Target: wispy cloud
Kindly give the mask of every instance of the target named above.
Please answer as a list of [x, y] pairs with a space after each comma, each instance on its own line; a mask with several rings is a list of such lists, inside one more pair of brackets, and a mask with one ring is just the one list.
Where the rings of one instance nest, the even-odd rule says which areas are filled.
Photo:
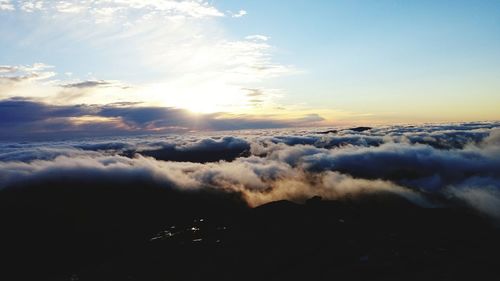
[[2, 0], [2, 5], [9, 10], [15, 10], [16, 7], [22, 11], [27, 12], [44, 11], [52, 13], [85, 13], [94, 16], [98, 20], [102, 20], [102, 16], [122, 16], [127, 13], [138, 12], [144, 16], [149, 16], [159, 12], [164, 17], [175, 16], [183, 16], [199, 18], [205, 17], [224, 16], [224, 14], [206, 2], [191, 0], [182, 1], [168, 0], [164, 1], [160, 0], [138, 1], [134, 0], [107, 0], [103, 1], [95, 0], [84, 1], [76, 0], [52, 1], [28, 0], [17, 1], [16, 6], [10, 0]]
[[268, 41], [270, 38], [268, 36], [256, 34], [257, 35], [250, 35], [245, 37], [245, 39], [249, 40], [253, 40]]
[[13, 11], [15, 9], [13, 4], [12, 4], [11, 0], [0, 0], [0, 11], [2, 10], [9, 11]]
[[34, 80], [45, 80], [50, 78], [56, 75], [56, 73], [49, 70], [54, 67], [52, 66], [41, 63], [36, 63], [32, 65], [19, 65], [15, 66], [9, 65], [0, 65], [0, 83], [11, 82], [36, 81]]
[[[196, 111], [214, 112], [219, 111], [236, 111], [253, 105], [257, 99], [248, 97], [244, 88], [253, 88], [269, 79], [297, 73], [297, 67], [276, 62], [273, 57], [276, 48], [269, 44], [265, 35], [256, 35], [241, 39], [229, 39], [216, 19], [226, 15], [214, 6], [204, 1], [157, 1], [107, 0], [100, 1], [19, 1], [13, 4], [18, 13], [30, 14], [31, 22], [13, 20], [12, 25], [27, 25], [23, 31], [16, 34], [13, 41], [30, 52], [46, 51], [52, 53], [62, 50], [56, 60], [70, 62], [60, 74], [46, 70], [24, 75], [18, 72], [3, 76], [4, 80], [46, 79], [52, 78], [50, 87], [21, 89], [19, 85], [10, 85], [11, 89], [4, 89], [2, 96], [7, 98], [17, 96], [45, 98], [45, 102], [103, 104], [118, 102], [141, 102], [163, 106], [183, 107]], [[134, 88], [121, 92], [117, 87], [86, 87], [85, 93], [68, 93], [69, 88], [82, 88], [100, 81], [119, 81]], [[71, 69], [71, 62], [75, 60], [75, 56], [88, 58], [91, 62]], [[242, 10], [235, 14], [227, 14], [233, 16], [243, 16], [246, 12]], [[72, 72], [71, 81], [61, 73]], [[82, 73], [93, 73], [92, 77], [83, 77]], [[259, 99], [259, 105], [268, 101]], [[192, 104], [194, 100], [199, 101], [198, 105]], [[68, 87], [80, 83], [79, 87]], [[67, 93], [63, 99], [61, 92]], [[62, 91], [58, 85], [64, 85]]]
[[243, 10], [241, 10], [236, 13], [231, 13], [231, 16], [234, 18], [239, 18], [244, 16], [247, 15], [247, 11]]

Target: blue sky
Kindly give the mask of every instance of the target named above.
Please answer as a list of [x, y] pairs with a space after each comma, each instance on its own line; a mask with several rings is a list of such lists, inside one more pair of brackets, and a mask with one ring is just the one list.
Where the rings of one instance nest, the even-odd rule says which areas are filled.
[[[252, 33], [264, 29], [278, 47], [283, 50], [282, 59], [293, 62], [308, 71], [305, 77], [283, 80], [281, 85], [290, 84], [291, 99], [298, 103], [306, 91], [315, 107], [330, 99], [329, 105], [378, 111], [363, 104], [363, 101], [374, 102], [381, 100], [388, 102], [394, 99], [401, 103], [404, 99], [416, 100], [414, 95], [418, 95], [421, 103], [428, 98], [441, 98], [440, 103], [451, 102], [450, 98], [479, 99], [490, 102], [495, 101], [499, 107], [500, 88], [497, 79], [500, 73], [500, 2], [494, 1], [290, 1], [284, 5], [282, 1], [251, 1], [245, 7], [250, 15], [241, 21], [228, 25], [233, 34]], [[234, 7], [234, 1], [220, 1], [221, 5], [232, 3], [228, 10]], [[406, 94], [411, 87], [422, 87], [422, 92], [411, 90]], [[480, 83], [488, 85], [486, 89], [481, 89]]]
[[[0, 0], [0, 66], [0, 99], [23, 98], [30, 101], [60, 106], [71, 106], [79, 104], [106, 106], [115, 103], [133, 103], [137, 106], [180, 108], [196, 113], [236, 116], [261, 120], [316, 120], [311, 125], [332, 125], [339, 124], [498, 120], [500, 101], [500, 1], [232, 1], [161, 0], [61, 1], [18, 1]], [[87, 118], [99, 123], [102, 119]]]

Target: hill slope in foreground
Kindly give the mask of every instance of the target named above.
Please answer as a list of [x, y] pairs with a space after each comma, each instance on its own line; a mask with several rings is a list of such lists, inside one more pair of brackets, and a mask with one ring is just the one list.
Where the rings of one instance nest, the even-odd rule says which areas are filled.
[[485, 280], [500, 273], [500, 235], [496, 227], [470, 209], [454, 208], [422, 208], [398, 196], [388, 193], [369, 194], [335, 200], [324, 200], [315, 196], [302, 205], [283, 200], [251, 208], [236, 195], [210, 190], [186, 192], [150, 187], [130, 188], [91, 187], [70, 189], [56, 186], [34, 187], [4, 191], [0, 201], [0, 220], [2, 224], [0, 235], [3, 280], [207, 280], [474, 280]]

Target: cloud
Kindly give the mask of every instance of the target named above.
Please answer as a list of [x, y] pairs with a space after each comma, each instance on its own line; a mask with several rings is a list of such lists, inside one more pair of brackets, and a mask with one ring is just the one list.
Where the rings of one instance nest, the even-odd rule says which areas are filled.
[[252, 98], [256, 97], [260, 97], [264, 95], [263, 91], [260, 89], [245, 88], [242, 90], [246, 90], [248, 92], [247, 95], [248, 97], [252, 97]]
[[5, 125], [12, 124], [21, 124], [39, 121], [40, 120], [45, 120], [53, 118], [66, 117], [77, 117], [87, 115], [92, 113], [92, 108], [83, 106], [52, 106], [19, 98], [20, 99], [14, 99], [4, 100], [0, 102], [1, 114], [0, 122]]
[[0, 84], [4, 83], [21, 82], [28, 81], [45, 80], [55, 76], [55, 73], [48, 70], [54, 67], [52, 66], [41, 63], [36, 63], [32, 65], [16, 65], [18, 66], [6, 65], [0, 66]]
[[[58, 85], [54, 90], [54, 92], [58, 92], [50, 99], [55, 101], [59, 104], [69, 104], [74, 103], [80, 100], [88, 99], [89, 96], [96, 96], [100, 94], [109, 94], [113, 91], [117, 91], [126, 94], [128, 90], [133, 88], [119, 81], [105, 80], [88, 80], [86, 81], [81, 81], [71, 82], [64, 84]], [[126, 104], [127, 102], [118, 102], [114, 104]], [[128, 105], [139, 103], [128, 102]]]
[[[199, 18], [206, 17], [213, 17], [224, 16], [224, 14], [206, 2], [190, 0], [181, 1], [167, 0], [151, 0], [147, 1], [125, 0], [112, 0], [100, 1], [96, 0], [84, 1], [67, 0], [63, 1], [50, 1], [28, 0], [18, 1], [18, 6], [22, 11], [30, 13], [37, 11], [44, 11], [53, 13], [70, 14], [83, 12], [96, 17], [96, 19], [103, 16], [117, 16], [126, 13], [142, 13], [143, 16], [155, 13], [159, 13], [163, 16], [182, 16]], [[15, 10], [14, 5], [8, 0], [3, 0], [0, 3], [5, 10]]]
[[462, 150], [441, 150], [425, 145], [416, 145], [396, 143], [386, 143], [376, 147], [354, 146], [348, 146], [331, 149], [319, 148], [309, 145], [297, 145], [293, 147], [281, 146], [270, 152], [268, 157], [311, 171], [319, 172], [333, 170], [349, 174], [355, 177], [370, 179], [379, 179], [390, 180], [414, 188], [425, 190], [430, 190], [457, 183], [467, 179], [472, 175], [481, 176], [500, 176], [500, 155], [492, 149], [479, 150], [475, 147]]
[[53, 160], [58, 157], [64, 156], [69, 157], [98, 156], [100, 155], [100, 152], [88, 150], [79, 149], [74, 147], [69, 146], [47, 147], [41, 147], [38, 145], [33, 146], [19, 145], [21, 146], [11, 145], [8, 150], [4, 147], [2, 152], [0, 154], [0, 161], [7, 162], [29, 162], [37, 160]]
[[454, 125], [452, 130], [449, 125], [443, 125], [442, 130], [437, 129], [432, 125], [420, 126], [416, 129], [415, 126], [402, 126], [376, 127], [366, 131], [357, 132], [348, 128], [342, 128], [330, 130], [323, 130], [313, 133], [308, 131], [306, 134], [284, 135], [273, 136], [269, 140], [275, 143], [284, 143], [288, 145], [305, 144], [313, 145], [318, 148], [331, 148], [351, 145], [368, 147], [375, 146], [379, 146], [385, 143], [417, 144], [428, 145], [440, 149], [461, 149], [468, 145], [473, 144], [477, 145], [484, 141], [492, 132], [493, 135], [496, 131], [491, 132], [491, 129], [499, 126], [498, 122], [485, 123], [472, 125], [467, 123], [460, 125]]
[[244, 88], [240, 89], [245, 93], [245, 98], [247, 101], [249, 106], [257, 108], [258, 107], [262, 107], [270, 105], [275, 103], [275, 101], [282, 97], [282, 92], [278, 89], [273, 89], [253, 88]]
[[397, 187], [393, 184], [380, 181], [356, 180], [347, 175], [342, 175], [332, 172], [317, 176], [313, 179], [282, 162], [268, 161], [264, 159], [253, 157], [238, 159], [232, 162], [209, 163], [205, 164], [182, 162], [166, 162], [140, 156], [133, 158], [118, 156], [109, 156], [90, 153], [86, 155], [59, 156], [49, 161], [45, 160], [36, 160], [29, 162], [0, 162], [1, 173], [0, 187], [16, 186], [34, 183], [38, 184], [49, 181], [54, 182], [63, 175], [64, 180], [68, 182], [89, 181], [85, 178], [95, 182], [123, 184], [132, 181], [146, 182], [167, 188], [175, 187], [182, 190], [194, 190], [208, 188], [242, 194], [249, 204], [258, 205], [268, 202], [283, 199], [302, 201], [315, 195], [320, 195], [331, 199], [338, 198], [347, 194], [357, 194], [363, 192], [375, 192], [383, 190], [399, 194], [417, 202], [424, 201], [418, 194], [401, 187]]
[[319, 115], [308, 115], [302, 118], [282, 119], [273, 116], [235, 115], [222, 113], [200, 114], [195, 114], [183, 109], [168, 107], [150, 107], [127, 103], [118, 103], [106, 105], [52, 105], [22, 98], [0, 100], [0, 125], [1, 139], [49, 139], [67, 137], [123, 134], [166, 133], [178, 132], [230, 130], [264, 128], [280, 128], [296, 126], [305, 126], [314, 124], [323, 120]]
[[[137, 102], [174, 107], [181, 107], [204, 112], [234, 112], [239, 109], [248, 107], [249, 100], [242, 88], [247, 88], [272, 78], [299, 73], [295, 66], [275, 61], [274, 54], [278, 49], [263, 40], [229, 39], [216, 19], [225, 15], [214, 6], [204, 1], [142, 1], [108, 0], [102, 1], [16, 1], [17, 12], [14, 17], [3, 26], [0, 31], [10, 34], [10, 30], [15, 30], [9, 42], [1, 39], [8, 36], [0, 36], [0, 44], [16, 44], [21, 52], [36, 54], [43, 53], [58, 53], [57, 57], [48, 58], [55, 63], [59, 73], [46, 69], [37, 72], [4, 74], [0, 71], [1, 94], [3, 98], [20, 97], [41, 99], [45, 102], [60, 105], [81, 104], [105, 104], [117, 102]], [[271, 99], [252, 99], [260, 106], [269, 103]], [[76, 57], [87, 62], [83, 65], [72, 65]], [[114, 81], [117, 87], [104, 87], [103, 81], [109, 82]], [[29, 10], [31, 21], [21, 20]], [[203, 106], [192, 105], [193, 100], [203, 102]], [[73, 72], [70, 82], [64, 73]], [[88, 77], [82, 77], [82, 73], [93, 73]], [[27, 86], [22, 81], [34, 82]], [[66, 65], [62, 66], [57, 61], [64, 61]]]
[[268, 41], [270, 38], [269, 37], [264, 35], [257, 34], [255, 35], [250, 35], [245, 37], [245, 39], [249, 40], [264, 41]]
[[8, 66], [2, 65], [4, 66], [0, 66], [0, 73], [11, 73], [15, 71], [14, 67], [12, 66]]
[[155, 145], [158, 148], [148, 148], [137, 150], [130, 150], [125, 152], [132, 156], [134, 152], [142, 155], [152, 157], [158, 160], [169, 161], [182, 161], [202, 163], [211, 162], [217, 162], [223, 160], [228, 161], [232, 161], [239, 157], [249, 156], [250, 143], [242, 139], [231, 137], [224, 137], [219, 140], [210, 138], [204, 139], [198, 141], [180, 145], [177, 143], [168, 142]]
[[0, 0], [0, 11], [4, 10], [7, 11], [11, 11], [15, 10], [14, 6], [11, 1], [12, 0]]
[[[449, 125], [442, 125], [442, 132], [437, 125], [416, 127], [378, 127], [356, 134], [367, 137], [384, 132], [399, 132], [393, 136], [381, 137], [382, 143], [370, 145], [352, 137], [355, 131], [339, 129], [338, 135], [344, 133], [350, 136], [343, 145], [328, 147], [337, 134], [315, 135], [314, 131], [291, 129], [219, 133], [171, 135], [162, 136], [120, 137], [38, 143], [0, 143], [0, 187], [5, 188], [49, 181], [54, 182], [62, 177], [67, 181], [80, 182], [90, 178], [94, 181], [119, 186], [131, 181], [138, 181], [165, 188], [174, 188], [180, 190], [199, 190], [210, 189], [239, 194], [252, 206], [283, 199], [301, 202], [313, 196], [336, 199], [374, 193], [389, 193], [397, 195], [421, 206], [467, 206], [495, 218], [500, 217], [500, 211], [497, 206], [500, 199], [500, 148], [498, 144], [498, 123], [482, 123], [473, 126], [469, 124], [453, 125], [458, 136], [466, 130], [484, 137], [478, 142], [471, 138], [471, 142], [465, 145], [459, 143], [455, 149], [408, 142], [397, 142], [401, 133], [428, 135], [442, 134], [452, 138]], [[63, 108], [54, 108], [57, 114], [65, 115]]]
[[494, 147], [499, 148], [500, 146], [500, 129], [495, 128], [493, 131], [492, 129], [488, 135], [479, 142], [479, 145], [484, 148], [489, 148]]
[[[43, 10], [44, 6], [44, 1], [36, 1], [30, 0], [26, 0], [24, 1], [20, 1], [19, 6], [22, 11], [30, 13], [34, 12], [38, 10]], [[62, 5], [66, 4], [63, 2], [62, 2], [57, 6]]]
[[496, 218], [496, 219], [500, 219], [500, 187], [498, 184], [499, 182], [498, 179], [495, 186], [481, 185], [467, 187], [463, 186], [459, 187], [452, 187], [448, 190], [450, 195], [464, 201], [467, 204], [473, 207], [486, 214], [488, 214]]
[[67, 84], [63, 84], [62, 87], [67, 88], [84, 88], [103, 87], [108, 87], [112, 85], [112, 82], [101, 80], [97, 80], [99, 81], [87, 81], [71, 83]]
[[237, 13], [233, 13], [230, 15], [234, 18], [239, 18], [244, 16], [247, 15], [247, 11], [243, 10], [238, 11]]
[[108, 118], [96, 115], [100, 109], [96, 107], [83, 105], [67, 106], [58, 106], [45, 104], [19, 98], [0, 101], [0, 119], [2, 139], [14, 139], [25, 138], [32, 139], [41, 137], [44, 138], [51, 138], [55, 136], [58, 131], [63, 136], [67, 136], [73, 134], [78, 137], [80, 132], [84, 134], [97, 135], [107, 132], [118, 132], [127, 129], [125, 124], [118, 118]]

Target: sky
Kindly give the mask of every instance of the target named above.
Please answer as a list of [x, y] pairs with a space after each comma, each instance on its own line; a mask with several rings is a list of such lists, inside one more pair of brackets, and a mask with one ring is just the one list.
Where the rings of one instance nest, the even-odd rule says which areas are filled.
[[0, 0], [0, 122], [2, 134], [17, 136], [66, 134], [114, 134], [289, 127], [500, 120], [500, 1], [387, 1], [268, 1], [126, 0], [20, 1]]

